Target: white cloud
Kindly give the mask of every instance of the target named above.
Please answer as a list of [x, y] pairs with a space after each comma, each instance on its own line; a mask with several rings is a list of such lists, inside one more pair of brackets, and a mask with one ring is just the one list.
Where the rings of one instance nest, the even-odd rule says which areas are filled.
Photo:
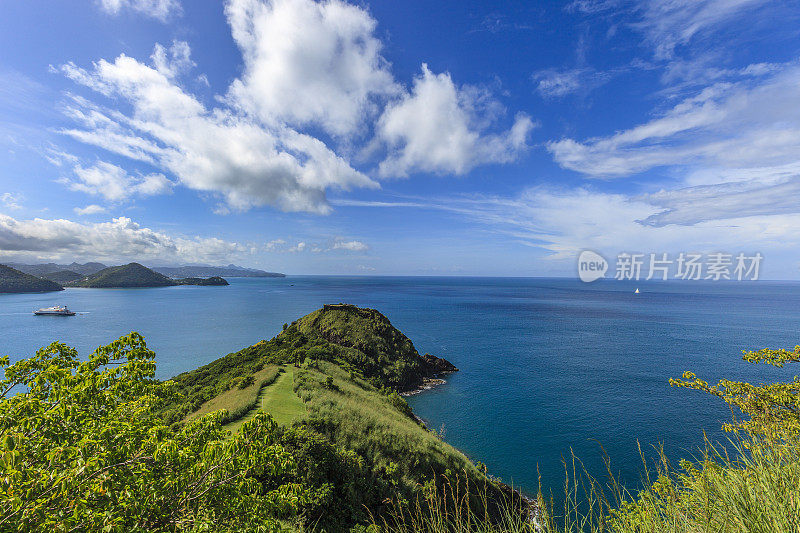
[[270, 241], [265, 245], [264, 250], [268, 252], [279, 253], [299, 253], [303, 252], [322, 253], [335, 251], [352, 252], [363, 252], [369, 250], [369, 246], [365, 243], [357, 240], [348, 240], [340, 237], [328, 241], [327, 244], [317, 242], [299, 241], [292, 245], [283, 239], [277, 239]]
[[66, 179], [60, 180], [72, 190], [84, 192], [93, 195], [101, 196], [110, 201], [119, 201], [127, 199], [135, 195], [150, 196], [169, 193], [172, 189], [173, 183], [162, 174], [152, 174], [141, 176], [131, 176], [123, 169], [108, 162], [98, 161], [95, 165], [85, 168], [78, 165], [74, 168], [75, 180]]
[[687, 44], [699, 35], [710, 32], [721, 25], [767, 4], [769, 0], [640, 0], [636, 7], [642, 19], [633, 26], [643, 32], [646, 39], [654, 49], [657, 58], [672, 58], [676, 47]]
[[5, 256], [47, 258], [57, 259], [64, 257], [113, 261], [124, 260], [161, 260], [187, 262], [207, 262], [228, 261], [233, 256], [249, 253], [249, 246], [214, 238], [173, 236], [141, 226], [129, 218], [122, 217], [106, 222], [91, 224], [83, 224], [63, 219], [46, 219], [18, 220], [0, 213], [0, 252]]
[[611, 78], [610, 73], [599, 72], [588, 67], [569, 69], [550, 69], [537, 72], [532, 77], [536, 85], [537, 91], [546, 98], [560, 98], [570, 94], [587, 92], [604, 84]]
[[369, 246], [361, 241], [355, 240], [348, 241], [344, 240], [336, 240], [331, 248], [334, 250], [340, 250], [356, 252], [361, 252], [369, 250]]
[[595, 138], [583, 142], [567, 139], [548, 143], [548, 148], [561, 166], [595, 177], [614, 177], [627, 176], [660, 166], [680, 166], [693, 168], [749, 169], [768, 168], [800, 161], [800, 66], [794, 62], [771, 76], [735, 83], [717, 83], [684, 100], [662, 115], [650, 121], [607, 137]]
[[76, 214], [83, 216], [104, 213], [107, 211], [104, 207], [95, 204], [91, 204], [82, 208], [76, 207], [73, 209]]
[[8, 192], [0, 194], [0, 202], [5, 208], [10, 209], [17, 210], [23, 207], [19, 204], [20, 200], [20, 197]]
[[338, 0], [319, 2], [308, 0], [230, 0], [225, 7], [234, 39], [242, 51], [245, 67], [243, 76], [229, 87], [229, 100], [257, 116], [267, 125], [282, 121], [292, 126], [319, 125], [329, 133], [341, 136], [357, 132], [367, 117], [375, 113], [378, 98], [399, 92], [386, 61], [381, 55], [382, 43], [374, 35], [377, 23], [366, 10]]
[[773, 170], [769, 175], [766, 169], [759, 169], [754, 178], [740, 180], [749, 172], [735, 172], [714, 184], [703, 184], [672, 190], [664, 190], [654, 193], [642, 195], [641, 199], [664, 210], [646, 218], [641, 222], [655, 226], [662, 226], [670, 224], [690, 225], [709, 220], [735, 219], [751, 216], [800, 213], [800, 165], [795, 164]]
[[516, 197], [491, 196], [448, 199], [441, 207], [477, 221], [525, 245], [546, 250], [551, 261], [562, 262], [561, 273], [574, 267], [574, 261], [580, 251], [588, 248], [598, 251], [610, 258], [621, 252], [662, 253], [695, 252], [710, 253], [719, 251], [738, 252], [770, 252], [772, 258], [792, 253], [800, 243], [800, 236], [796, 230], [800, 217], [799, 212], [755, 216], [746, 212], [725, 219], [707, 219], [688, 225], [654, 225], [641, 222], [664, 211], [652, 198], [600, 192], [585, 188], [562, 190], [541, 187], [528, 189]]
[[501, 134], [482, 134], [499, 105], [484, 92], [471, 87], [457, 88], [448, 73], [434, 74], [423, 64], [422, 75], [414, 80], [413, 91], [387, 107], [378, 124], [378, 136], [389, 146], [389, 156], [380, 165], [379, 169], [382, 176], [406, 176], [412, 172], [425, 172], [463, 174], [480, 164], [491, 163], [507, 163], [516, 159], [527, 146], [527, 137], [534, 124], [527, 115], [519, 114], [510, 130]]
[[270, 252], [282, 251], [287, 244], [285, 240], [281, 239], [276, 239], [268, 242], [265, 246], [265, 251]]
[[[580, 12], [593, 17], [610, 13], [625, 15], [625, 23], [642, 34], [646, 42], [653, 50], [656, 58], [670, 60], [674, 55], [677, 48], [688, 45], [694, 40], [702, 39], [727, 24], [769, 6], [769, 0], [575, 0], [568, 5], [567, 10]], [[633, 17], [636, 21], [628, 22], [627, 17]]]
[[182, 9], [178, 0], [98, 0], [101, 8], [106, 12], [113, 15], [117, 15], [126, 10], [133, 11], [162, 21], [166, 21], [173, 15], [181, 14]]
[[[217, 97], [218, 107], [208, 107], [183, 87], [182, 80], [198, 80], [197, 75], [187, 76], [193, 65], [188, 44], [177, 40], [168, 48], [156, 45], [149, 65], [123, 54], [112, 61], [101, 59], [87, 70], [69, 62], [54, 70], [114, 101], [113, 109], [73, 94], [65, 112], [77, 126], [60, 130], [64, 135], [149, 165], [177, 179], [181, 185], [220, 196], [222, 203], [213, 209], [218, 213], [269, 205], [285, 210], [326, 214], [332, 210], [325, 196], [329, 189], [377, 188], [379, 184], [350, 164], [348, 153], [375, 158], [385, 147], [388, 155], [377, 170], [382, 177], [405, 176], [412, 172], [464, 174], [479, 164], [512, 162], [527, 146], [527, 136], [534, 124], [529, 117], [519, 114], [510, 130], [496, 134], [489, 131], [503, 108], [487, 91], [468, 86], [456, 87], [448, 74], [434, 74], [425, 66], [409, 92], [393, 78], [388, 62], [381, 55], [382, 43], [375, 35], [377, 24], [366, 9], [338, 0], [229, 0], [224, 7], [233, 36], [243, 55], [244, 73], [229, 86], [224, 97]], [[303, 132], [304, 127], [323, 134], [318, 137]]]
[[187, 42], [175, 40], [169, 49], [157, 43], [151, 56], [155, 69], [169, 78], [175, 78], [189, 71], [196, 65], [191, 58], [191, 51]]
[[289, 211], [329, 212], [330, 208], [325, 198], [325, 188], [376, 187], [376, 183], [357, 171], [317, 139], [281, 125], [269, 128], [223, 108], [208, 110], [194, 97], [186, 93], [170, 79], [171, 71], [166, 73], [121, 54], [113, 63], [100, 59], [89, 72], [68, 64], [61, 68], [67, 76], [104, 94], [120, 97], [130, 102], [134, 112], [129, 116], [116, 112], [104, 112], [89, 102], [77, 100], [71, 115], [83, 122], [86, 128], [62, 130], [67, 135], [128, 157], [151, 163], [177, 176], [182, 184], [193, 189], [220, 193], [232, 209], [243, 209], [268, 204]]

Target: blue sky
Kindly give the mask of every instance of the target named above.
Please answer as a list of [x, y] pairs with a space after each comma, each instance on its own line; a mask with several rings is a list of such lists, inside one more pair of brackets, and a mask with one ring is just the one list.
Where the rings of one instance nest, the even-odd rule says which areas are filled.
[[798, 279], [800, 210], [800, 9], [795, 2], [756, 0], [579, 0], [568, 2], [316, 2], [309, 0], [194, 2], [175, 0], [98, 0], [81, 3], [29, 1], [3, 4], [0, 26], [0, 255], [6, 261], [140, 261], [148, 264], [231, 263], [301, 274], [512, 275], [574, 275], [577, 254], [588, 248], [613, 259], [618, 253], [761, 252], [764, 278]]

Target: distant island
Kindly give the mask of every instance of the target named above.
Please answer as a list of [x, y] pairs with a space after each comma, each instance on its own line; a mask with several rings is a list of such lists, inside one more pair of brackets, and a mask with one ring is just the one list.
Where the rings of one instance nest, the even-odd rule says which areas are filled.
[[66, 287], [91, 288], [133, 288], [162, 287], [182, 285], [223, 286], [229, 283], [221, 277], [216, 276], [205, 279], [196, 277], [173, 279], [137, 263], [128, 263], [130, 264], [105, 268], [94, 274], [65, 283]]
[[209, 277], [285, 277], [284, 273], [268, 272], [263, 270], [247, 268], [230, 264], [227, 266], [191, 266], [169, 267], [152, 267], [152, 270], [172, 278]]
[[[225, 266], [189, 265], [173, 267], [161, 266], [151, 267], [150, 269], [165, 276], [172, 278], [186, 278], [233, 277], [285, 277], [284, 273], [271, 272], [229, 264]], [[7, 262], [5, 264], [19, 271], [39, 277], [44, 277], [61, 283], [65, 283], [79, 278], [96, 274], [102, 270], [109, 268], [109, 265], [97, 262], [62, 264], [53, 263], [35, 264], [27, 264]], [[79, 276], [72, 279], [66, 279], [75, 273]]]
[[63, 290], [62, 286], [55, 282], [50, 280], [37, 277], [20, 271], [5, 265], [0, 265], [0, 293], [50, 292]]
[[61, 264], [51, 262], [40, 264], [6, 263], [0, 265], [0, 293], [48, 292], [62, 290], [66, 287], [89, 288], [131, 288], [162, 287], [184, 285], [211, 286], [225, 286], [230, 284], [223, 276], [234, 277], [285, 277], [285, 274], [243, 267], [231, 264], [224, 266], [189, 265], [177, 267], [161, 267], [149, 268], [139, 263], [131, 263], [119, 266], [110, 266], [97, 262]]
[[[135, 288], [164, 287], [184, 285], [209, 286], [228, 286], [229, 282], [220, 276], [200, 277], [190, 277], [173, 279], [137, 263], [130, 263], [126, 265], [107, 267], [88, 275], [79, 273], [73, 270], [59, 270], [43, 274], [39, 276], [24, 272], [6, 265], [0, 264], [0, 293], [18, 293], [62, 291], [64, 287], [87, 288]], [[86, 265], [72, 264], [82, 271]], [[51, 263], [55, 267], [64, 266]]]
[[213, 276], [208, 278], [203, 278], [193, 277], [183, 278], [175, 280], [179, 285], [186, 285], [209, 286], [226, 286], [230, 284], [224, 278], [217, 276]]

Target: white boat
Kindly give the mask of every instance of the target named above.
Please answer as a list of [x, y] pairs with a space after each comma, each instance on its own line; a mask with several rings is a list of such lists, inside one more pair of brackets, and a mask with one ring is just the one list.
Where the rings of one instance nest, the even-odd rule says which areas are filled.
[[639, 294], [640, 292], [639, 288], [637, 288], [636, 287], [635, 294]]
[[36, 311], [34, 311], [34, 315], [65, 316], [74, 316], [76, 313], [68, 309], [66, 305], [62, 306], [55, 306], [46, 308], [42, 308]]

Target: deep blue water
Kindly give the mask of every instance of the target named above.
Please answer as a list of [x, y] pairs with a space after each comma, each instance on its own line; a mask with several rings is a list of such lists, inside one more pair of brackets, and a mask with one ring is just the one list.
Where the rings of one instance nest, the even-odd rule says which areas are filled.
[[[417, 350], [445, 357], [461, 369], [438, 388], [408, 399], [417, 413], [473, 459], [483, 461], [492, 473], [527, 490], [537, 489], [539, 472], [545, 489], [558, 493], [563, 482], [562, 456], [573, 450], [594, 475], [603, 473], [600, 444], [610, 454], [614, 470], [633, 483], [641, 471], [637, 439], [646, 451], [661, 441], [672, 458], [689, 457], [702, 442], [702, 431], [719, 438], [719, 425], [731, 415], [718, 401], [695, 392], [671, 388], [666, 381], [689, 369], [710, 382], [724, 376], [766, 382], [790, 377], [792, 370], [755, 367], [740, 360], [742, 348], [789, 347], [800, 342], [800, 284], [787, 282], [712, 283], [690, 282], [637, 283], [643, 293], [634, 296], [634, 284], [607, 280], [590, 284], [568, 279], [317, 277], [281, 278], [232, 278], [230, 287], [176, 287], [152, 289], [69, 289], [61, 293], [0, 295], [0, 352], [15, 360], [56, 339], [77, 347], [82, 354], [133, 330], [141, 332], [158, 355], [158, 376], [164, 379], [276, 334], [283, 325], [327, 303], [347, 302], [379, 309], [416, 344]], [[35, 308], [64, 303], [81, 314], [74, 317], [33, 317]]]

